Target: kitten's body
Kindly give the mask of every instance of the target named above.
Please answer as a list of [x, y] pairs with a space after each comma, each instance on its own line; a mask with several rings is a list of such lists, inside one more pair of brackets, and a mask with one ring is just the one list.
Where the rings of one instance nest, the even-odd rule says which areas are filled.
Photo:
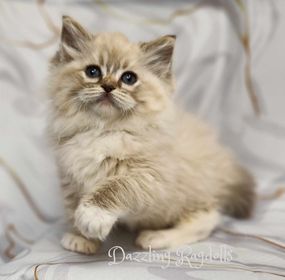
[[[137, 244], [144, 248], [151, 246], [155, 248], [170, 247], [185, 243], [198, 241], [208, 236], [218, 223], [221, 213], [229, 214], [238, 217], [245, 217], [250, 214], [254, 200], [253, 180], [250, 175], [237, 164], [229, 152], [217, 143], [215, 136], [207, 126], [189, 115], [178, 111], [168, 94], [172, 91], [172, 82], [169, 70], [172, 50], [168, 61], [162, 69], [159, 61], [145, 57], [145, 61], [150, 60], [144, 66], [139, 58], [141, 48], [146, 52], [153, 47], [161, 48], [156, 56], [163, 54], [171, 39], [167, 38], [163, 42], [137, 45], [131, 44], [121, 35], [115, 34], [111, 35], [103, 34], [91, 39], [80, 26], [69, 18], [65, 18], [63, 33], [63, 43], [70, 43], [68, 56], [72, 57], [72, 52], [80, 50], [88, 39], [99, 49], [107, 43], [109, 48], [105, 55], [105, 59], [113, 55], [113, 59], [108, 60], [110, 72], [114, 71], [116, 58], [124, 59], [126, 49], [134, 64], [130, 68], [142, 73], [136, 87], [124, 89], [124, 85], [117, 86], [122, 91], [113, 93], [125, 99], [123, 105], [114, 100], [114, 104], [102, 104], [84, 103], [83, 106], [91, 106], [86, 109], [71, 103], [67, 96], [91, 88], [90, 84], [75, 75], [80, 64], [90, 64], [85, 57], [78, 59], [72, 58], [67, 61], [67, 54], [60, 50], [54, 59], [51, 80], [51, 93], [53, 97], [53, 108], [50, 129], [53, 136], [61, 173], [68, 217], [74, 229], [73, 233], [64, 236], [62, 243], [65, 248], [85, 253], [93, 253], [97, 249], [94, 240], [105, 238], [115, 223], [122, 223], [133, 229], [147, 229], [138, 235]], [[80, 30], [79, 37], [85, 36], [78, 45], [64, 37], [64, 31], [70, 37]], [[74, 76], [72, 80], [66, 78], [67, 72]], [[98, 53], [92, 53], [95, 60]], [[160, 57], [162, 62], [166, 57]], [[146, 72], [147, 67], [152, 70]]]

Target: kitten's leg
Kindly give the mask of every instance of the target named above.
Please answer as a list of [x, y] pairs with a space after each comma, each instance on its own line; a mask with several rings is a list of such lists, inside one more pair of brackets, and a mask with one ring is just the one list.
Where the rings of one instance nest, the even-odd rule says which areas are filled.
[[169, 229], [157, 230], [145, 230], [140, 232], [136, 240], [136, 245], [144, 249], [148, 249], [150, 245], [151, 249], [169, 248], [173, 248], [184, 244], [197, 242], [208, 237], [215, 228], [219, 223], [220, 219], [220, 215], [217, 210], [213, 209], [213, 210], [197, 212], [197, 213], [189, 215], [188, 218], [181, 221], [174, 227]]
[[82, 235], [88, 238], [97, 238], [101, 240], [104, 240], [118, 219], [118, 218], [127, 213], [131, 212], [133, 213], [145, 206], [147, 204], [146, 200], [152, 199], [149, 193], [149, 175], [147, 178], [142, 175], [133, 177], [127, 176], [121, 176], [110, 178], [103, 184], [96, 187], [94, 191], [83, 196], [75, 212], [74, 219], [74, 226], [80, 231]]
[[[67, 250], [84, 254], [93, 254], [97, 251], [100, 244], [100, 240], [89, 240], [84, 237], [75, 229], [71, 229], [71, 231], [64, 234], [61, 240], [61, 245]], [[76, 192], [74, 188], [72, 183], [67, 176], [61, 178], [61, 184], [63, 192], [64, 198], [65, 213], [68, 221], [72, 224], [74, 223], [74, 212], [78, 205], [79, 199], [78, 192]]]
[[89, 255], [90, 254], [92, 254], [96, 253], [101, 242], [98, 240], [92, 240], [92, 241], [87, 239], [80, 234], [66, 232], [63, 236], [61, 241], [61, 245], [66, 249], [70, 251], [76, 252]]

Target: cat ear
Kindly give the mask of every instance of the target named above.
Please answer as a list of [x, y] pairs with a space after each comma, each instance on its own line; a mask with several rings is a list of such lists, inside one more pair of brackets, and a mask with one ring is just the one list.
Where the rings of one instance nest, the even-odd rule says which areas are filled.
[[86, 42], [91, 40], [92, 36], [89, 32], [82, 27], [79, 23], [72, 18], [68, 16], [63, 16], [62, 21], [61, 40], [60, 47], [56, 55], [52, 60], [53, 63], [60, 62], [67, 62], [73, 59], [79, 53], [84, 50], [86, 46]]
[[79, 51], [83, 49], [81, 48], [84, 47], [86, 41], [90, 40], [91, 38], [91, 34], [86, 30], [76, 21], [70, 17], [68, 16], [63, 16], [62, 21], [62, 25], [61, 40], [62, 44]]
[[140, 48], [145, 54], [144, 58], [144, 62], [148, 68], [149, 68], [156, 74], [160, 77], [165, 78], [171, 78], [171, 71], [172, 59], [176, 37], [177, 36], [171, 35], [166, 35], [155, 40], [148, 42], [140, 43]]

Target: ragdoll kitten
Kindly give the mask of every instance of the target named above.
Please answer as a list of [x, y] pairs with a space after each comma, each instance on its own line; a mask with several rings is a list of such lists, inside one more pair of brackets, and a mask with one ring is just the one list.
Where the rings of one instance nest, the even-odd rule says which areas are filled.
[[205, 239], [219, 223], [222, 214], [226, 214], [239, 218], [246, 218], [251, 214], [255, 197], [253, 179], [235, 160], [229, 152], [218, 144], [215, 136], [206, 125], [188, 114], [179, 112], [172, 101], [173, 83], [171, 65], [175, 36], [164, 36], [150, 42], [132, 43], [121, 33], [107, 33], [91, 34], [70, 17], [63, 17], [61, 43], [58, 51], [51, 61], [49, 88], [52, 104], [50, 127], [59, 166], [67, 212], [71, 227], [70, 232], [65, 234], [62, 240], [63, 247], [69, 250], [90, 254], [95, 252], [101, 240], [105, 239], [115, 224], [120, 222], [131, 229], [140, 230], [135, 243], [144, 249], [150, 246], [154, 249], [172, 247]]

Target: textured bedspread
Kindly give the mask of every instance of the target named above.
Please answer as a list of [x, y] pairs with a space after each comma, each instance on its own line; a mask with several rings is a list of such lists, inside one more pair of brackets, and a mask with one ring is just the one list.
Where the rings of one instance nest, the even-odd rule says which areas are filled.
[[[157, 1], [65, 0], [45, 0], [32, 1], [0, 0], [0, 279], [147, 279], [281, 279], [285, 277], [285, 85], [284, 77], [285, 67], [285, 4], [284, 0]], [[234, 150], [241, 161], [253, 171], [257, 178], [259, 198], [255, 215], [251, 220], [241, 221], [228, 219], [209, 239], [191, 246], [185, 246], [173, 251], [139, 251], [132, 245], [134, 235], [118, 230], [113, 233], [96, 256], [88, 257], [65, 251], [58, 244], [65, 226], [62, 221], [61, 195], [54, 160], [45, 135], [47, 99], [45, 95], [45, 79], [48, 69], [48, 60], [54, 52], [58, 43], [62, 14], [71, 15], [95, 32], [105, 30], [125, 32], [132, 40], [147, 40], [163, 34], [177, 34], [174, 68], [177, 80], [175, 98], [185, 109], [195, 113], [210, 122], [219, 131], [222, 141]]]

